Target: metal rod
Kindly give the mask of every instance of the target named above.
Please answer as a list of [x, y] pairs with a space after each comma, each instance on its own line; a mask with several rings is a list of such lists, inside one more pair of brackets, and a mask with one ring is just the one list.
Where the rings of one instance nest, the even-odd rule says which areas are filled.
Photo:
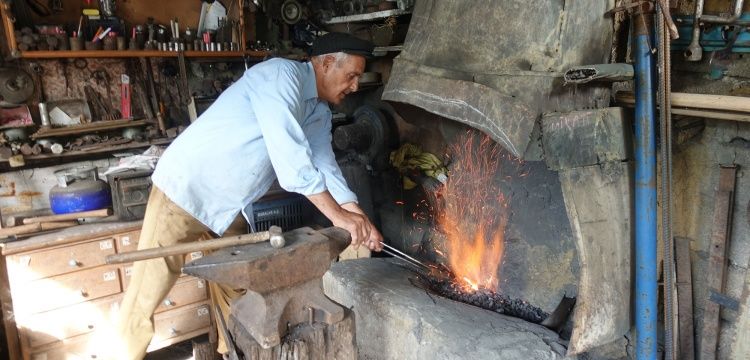
[[723, 24], [731, 24], [741, 17], [743, 6], [744, 0], [735, 0], [732, 14], [728, 18], [720, 15], [704, 15], [700, 16], [699, 21], [710, 23]]
[[704, 0], [696, 0], [695, 4], [695, 8], [693, 22], [692, 36], [691, 41], [685, 53], [686, 61], [700, 61], [702, 58], [702, 54], [703, 50], [699, 43], [701, 31], [700, 26], [700, 20], [702, 16], [703, 12], [704, 4]]
[[635, 294], [636, 360], [655, 360], [657, 355], [657, 279], [656, 178], [656, 157], [654, 124], [655, 114], [655, 105], [653, 81], [653, 55], [650, 45], [650, 33], [653, 11], [646, 11], [642, 5], [640, 11], [633, 15], [634, 24], [635, 46], [634, 56], [635, 62], [635, 91], [636, 97], [635, 120], [635, 272]]
[[672, 232], [672, 191], [671, 187], [672, 183], [671, 123], [670, 102], [671, 94], [670, 37], [666, 28], [665, 13], [669, 11], [663, 6], [663, 2], [659, 2], [657, 9], [657, 32], [659, 78], [658, 85], [658, 103], [663, 105], [659, 107], [659, 115], [661, 134], [661, 187], [662, 242], [664, 247], [663, 275], [664, 283], [664, 360], [675, 360], [674, 288], [674, 246]]

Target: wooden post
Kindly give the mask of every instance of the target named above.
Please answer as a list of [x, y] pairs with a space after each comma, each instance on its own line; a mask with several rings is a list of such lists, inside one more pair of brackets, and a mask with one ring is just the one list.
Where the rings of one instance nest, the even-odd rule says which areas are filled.
[[679, 334], [678, 359], [693, 360], [695, 356], [694, 341], [693, 302], [692, 279], [689, 239], [677, 237], [675, 243], [676, 267], [676, 281], [678, 304], [678, 324]]
[[[719, 184], [714, 201], [715, 206], [711, 240], [710, 245], [707, 284], [709, 292], [713, 290], [718, 293], [722, 293], [725, 281], [725, 270], [727, 266], [726, 253], [728, 248], [727, 244], [731, 236], [731, 229], [737, 165], [721, 166]], [[701, 360], [712, 360], [716, 358], [716, 353], [720, 327], [720, 305], [706, 298], [703, 319], [703, 330], [701, 336], [700, 356]]]

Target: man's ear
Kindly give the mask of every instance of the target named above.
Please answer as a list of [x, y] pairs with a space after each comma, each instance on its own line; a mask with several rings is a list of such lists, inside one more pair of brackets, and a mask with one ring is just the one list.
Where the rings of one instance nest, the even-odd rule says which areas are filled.
[[336, 60], [334, 56], [330, 55], [324, 55], [323, 60], [323, 65], [326, 70], [332, 66]]

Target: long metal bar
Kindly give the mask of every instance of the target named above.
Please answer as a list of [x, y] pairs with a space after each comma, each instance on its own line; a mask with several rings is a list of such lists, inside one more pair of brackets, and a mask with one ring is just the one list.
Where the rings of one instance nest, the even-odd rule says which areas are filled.
[[[414, 263], [426, 269], [429, 269], [429, 267], [418, 260], [385, 243], [381, 242], [384, 248], [384, 251], [395, 257], [404, 258], [404, 259]], [[394, 255], [393, 253], [397, 254], [399, 255]]]
[[671, 360], [676, 358], [675, 353], [674, 292], [674, 243], [672, 235], [672, 193], [671, 189], [672, 181], [671, 125], [670, 100], [671, 85], [670, 72], [670, 37], [667, 31], [665, 17], [669, 10], [663, 7], [664, 2], [660, 1], [657, 8], [658, 66], [659, 70], [658, 93], [658, 103], [663, 105], [659, 107], [659, 118], [661, 134], [661, 179], [660, 183], [662, 226], [662, 241], [664, 249], [663, 273], [664, 281], [664, 327], [665, 335], [664, 356], [665, 360]]
[[634, 15], [634, 26], [635, 44], [634, 48], [636, 105], [635, 112], [635, 260], [636, 358], [640, 360], [651, 359], [655, 360], [657, 353], [657, 270], [656, 211], [657, 207], [656, 196], [656, 154], [654, 129], [655, 107], [653, 80], [653, 56], [650, 45], [650, 34], [653, 12], [642, 5], [641, 10]]

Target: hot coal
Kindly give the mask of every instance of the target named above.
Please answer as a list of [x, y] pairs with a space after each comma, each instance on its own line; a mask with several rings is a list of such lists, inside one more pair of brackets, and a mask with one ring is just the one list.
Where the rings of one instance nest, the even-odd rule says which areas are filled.
[[435, 276], [421, 275], [422, 279], [429, 288], [444, 297], [510, 316], [516, 317], [532, 323], [541, 323], [550, 315], [541, 309], [528, 303], [520, 299], [515, 299], [503, 294], [486, 289], [471, 290], [467, 290], [458, 285], [450, 273]]

